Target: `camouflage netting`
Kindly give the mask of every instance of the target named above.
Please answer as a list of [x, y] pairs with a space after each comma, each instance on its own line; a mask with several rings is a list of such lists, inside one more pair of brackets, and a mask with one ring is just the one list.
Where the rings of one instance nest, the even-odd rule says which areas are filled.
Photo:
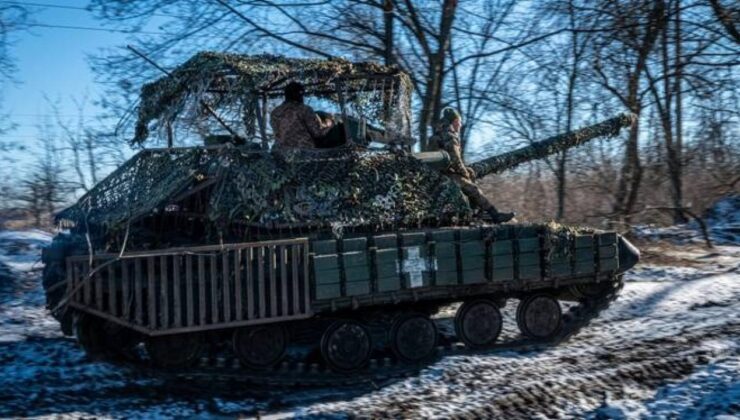
[[178, 119], [191, 123], [209, 117], [202, 106], [205, 102], [228, 121], [243, 120], [246, 126], [243, 134], [249, 136], [254, 135], [259, 102], [282, 97], [284, 85], [292, 81], [299, 81], [306, 86], [306, 95], [324, 98], [338, 102], [338, 92], [344, 95], [348, 105], [348, 112], [353, 110], [375, 123], [382, 122], [388, 132], [406, 137], [410, 136], [410, 99], [412, 87], [409, 76], [395, 68], [372, 63], [353, 63], [343, 59], [301, 59], [270, 55], [244, 55], [210, 52], [200, 52], [175, 69], [167, 76], [146, 85], [142, 89], [135, 134], [132, 143], [143, 143], [148, 137], [152, 122], [156, 120], [156, 127], [161, 128], [173, 123]]
[[74, 205], [58, 215], [57, 220], [61, 225], [100, 226], [112, 231], [124, 229], [127, 223], [143, 216], [173, 210], [174, 198], [200, 183], [213, 182], [205, 217], [218, 229], [233, 223], [242, 223], [260, 228], [369, 226], [390, 228], [420, 226], [429, 221], [451, 224], [468, 220], [472, 217], [472, 210], [459, 188], [445, 177], [407, 154], [350, 150], [334, 151], [304, 151], [282, 154], [249, 151], [233, 147], [216, 149], [197, 148], [143, 151], [100, 183]]
[[593, 139], [605, 136], [613, 137], [619, 134], [620, 129], [632, 125], [637, 117], [632, 114], [621, 114], [615, 117], [590, 126], [559, 135], [554, 136], [510, 152], [505, 153], [481, 160], [470, 165], [478, 178], [494, 173], [512, 169], [523, 163], [538, 159], [579, 146]]

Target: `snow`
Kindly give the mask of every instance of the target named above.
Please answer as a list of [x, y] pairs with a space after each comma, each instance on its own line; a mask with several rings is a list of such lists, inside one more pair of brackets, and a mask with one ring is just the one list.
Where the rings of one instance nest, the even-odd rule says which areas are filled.
[[[720, 200], [705, 212], [703, 219], [707, 226], [708, 233], [713, 243], [721, 245], [737, 245], [740, 241], [740, 195], [730, 195]], [[635, 228], [635, 234], [639, 237], [655, 240], [662, 239], [669, 239], [675, 242], [686, 243], [699, 243], [704, 241], [699, 225], [696, 220], [692, 220], [688, 223], [669, 227], [641, 226]]]
[[[709, 220], [717, 247], [705, 250], [695, 227], [685, 226], [666, 229], [642, 228], [637, 237], [645, 260], [626, 275], [626, 284], [619, 298], [585, 329], [560, 346], [537, 349], [515, 349], [445, 357], [424, 368], [419, 374], [380, 386], [362, 386], [322, 389], [220, 388], [208, 382], [195, 389], [189, 384], [175, 383], [153, 372], [88, 359], [71, 338], [62, 337], [57, 325], [44, 308], [44, 296], [40, 284], [39, 250], [52, 236], [40, 231], [0, 232], [0, 417], [35, 417], [74, 418], [259, 416], [267, 418], [304, 417], [444, 417], [611, 418], [698, 418], [737, 419], [740, 414], [740, 244], [728, 234], [737, 226], [740, 202], [735, 204], [720, 203]], [[503, 339], [517, 338], [514, 316], [517, 301], [510, 301], [504, 311]]]

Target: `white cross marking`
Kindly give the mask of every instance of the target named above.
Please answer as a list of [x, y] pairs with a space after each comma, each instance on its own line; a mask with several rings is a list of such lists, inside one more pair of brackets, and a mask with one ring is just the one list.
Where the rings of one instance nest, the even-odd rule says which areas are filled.
[[436, 270], [437, 263], [435, 258], [431, 261], [433, 266], [429, 267], [429, 260], [421, 256], [421, 247], [406, 247], [405, 249], [408, 254], [407, 258], [403, 259], [403, 263], [400, 268], [400, 272], [409, 274], [410, 286], [412, 288], [423, 287], [423, 272], [432, 270]]

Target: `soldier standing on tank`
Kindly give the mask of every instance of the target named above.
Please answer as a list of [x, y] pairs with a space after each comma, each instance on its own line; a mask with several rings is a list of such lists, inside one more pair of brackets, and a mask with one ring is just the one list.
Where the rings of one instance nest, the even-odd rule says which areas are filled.
[[461, 116], [457, 111], [451, 108], [445, 108], [439, 123], [435, 127], [434, 134], [430, 139], [432, 145], [436, 143], [439, 148], [447, 152], [450, 157], [450, 163], [445, 172], [461, 189], [468, 198], [472, 205], [486, 212], [491, 216], [493, 223], [503, 223], [512, 220], [516, 214], [509, 212], [505, 213], [499, 212], [493, 204], [485, 197], [480, 189], [474, 182], [476, 175], [474, 170], [464, 164], [461, 151], [461, 143], [459, 135], [462, 124]]
[[315, 148], [315, 140], [325, 136], [333, 126], [333, 120], [327, 119], [322, 121], [310, 106], [303, 104], [305, 88], [301, 83], [291, 82], [285, 88], [284, 92], [285, 98], [284, 102], [273, 110], [270, 115], [270, 122], [275, 138], [274, 149], [307, 148]]

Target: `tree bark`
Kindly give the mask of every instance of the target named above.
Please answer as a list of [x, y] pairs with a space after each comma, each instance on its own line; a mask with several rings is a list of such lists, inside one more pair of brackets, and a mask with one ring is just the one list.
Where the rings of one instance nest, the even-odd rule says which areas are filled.
[[394, 46], [394, 0], [385, 0], [383, 9], [384, 11], [384, 59], [385, 65], [391, 65], [395, 64], [393, 52]]
[[[674, 181], [674, 206], [683, 208], [683, 157], [682, 96], [682, 40], [680, 7], [680, 2], [676, 1], [676, 5], [674, 29], [675, 33], [675, 85], [674, 89], [675, 95], [675, 155], [676, 171]], [[676, 222], [685, 223], [687, 220], [683, 211], [678, 211]]]
[[428, 128], [437, 121], [441, 112], [441, 91], [444, 78], [444, 68], [451, 31], [457, 5], [457, 0], [445, 0], [443, 6], [442, 14], [439, 31], [437, 35], [437, 49], [428, 57], [427, 82], [425, 93], [423, 97], [419, 123], [420, 146], [421, 150], [428, 150], [430, 146], [427, 141]]
[[647, 18], [644, 35], [637, 49], [637, 55], [635, 65], [628, 74], [628, 86], [625, 104], [638, 119], [631, 127], [625, 149], [625, 158], [622, 168], [615, 197], [614, 213], [621, 215], [626, 223], [630, 223], [637, 199], [643, 171], [639, 156], [639, 116], [642, 109], [642, 99], [640, 95], [640, 84], [641, 76], [645, 69], [648, 56], [665, 24], [665, 0], [657, 0]]

